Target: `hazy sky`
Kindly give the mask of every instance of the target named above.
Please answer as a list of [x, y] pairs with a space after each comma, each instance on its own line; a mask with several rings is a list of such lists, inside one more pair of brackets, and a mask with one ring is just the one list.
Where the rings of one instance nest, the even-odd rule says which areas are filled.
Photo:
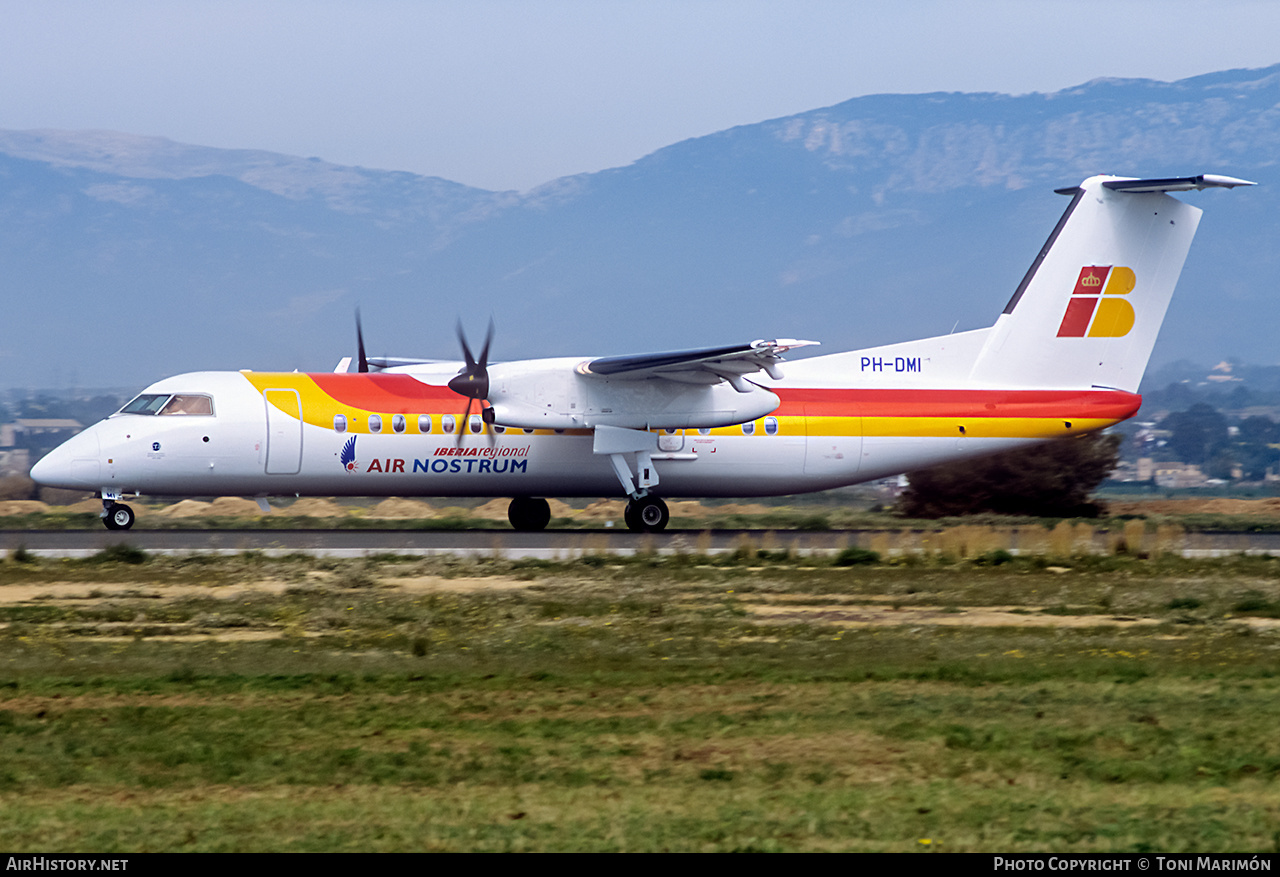
[[0, 128], [103, 128], [214, 146], [257, 148], [376, 168], [407, 170], [492, 189], [526, 189], [563, 175], [620, 166], [678, 140], [877, 93], [938, 91], [1049, 92], [1102, 76], [1175, 79], [1233, 67], [1264, 67], [1280, 61], [1280, 4], [1270, 0], [1014, 0], [829, 2], [729, 0], [448, 0], [183, 0], [139, 2], [124, 0], [0, 0]]

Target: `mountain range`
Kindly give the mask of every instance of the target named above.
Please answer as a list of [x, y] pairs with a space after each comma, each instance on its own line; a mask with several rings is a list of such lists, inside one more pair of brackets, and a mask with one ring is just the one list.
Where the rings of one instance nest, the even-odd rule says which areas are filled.
[[0, 274], [7, 314], [0, 326], [0, 386], [141, 386], [166, 375], [198, 369], [328, 369], [354, 350], [353, 311], [360, 306], [370, 354], [457, 358], [457, 320], [478, 337], [491, 315], [497, 326], [493, 358], [627, 353], [739, 342], [777, 336], [819, 339], [828, 352], [989, 325], [1003, 307], [1068, 202], [1051, 191], [1099, 172], [1143, 177], [1219, 172], [1260, 182], [1256, 189], [1186, 194], [1206, 212], [1152, 361], [1233, 359], [1276, 364], [1275, 327], [1280, 320], [1280, 170], [1280, 69], [1279, 65], [1261, 70], [1231, 70], [1174, 82], [1104, 79], [1050, 94], [948, 93], [870, 96], [676, 143], [620, 168], [558, 179], [526, 192], [490, 192], [435, 178], [250, 150], [217, 149], [109, 131], [0, 131]]

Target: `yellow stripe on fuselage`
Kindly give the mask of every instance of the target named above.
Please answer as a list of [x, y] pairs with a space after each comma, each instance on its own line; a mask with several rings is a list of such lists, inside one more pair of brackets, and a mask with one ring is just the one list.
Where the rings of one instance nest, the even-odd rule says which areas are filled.
[[[1069, 420], [1053, 418], [981, 417], [965, 418], [927, 417], [857, 417], [818, 416], [814, 417], [778, 417], [777, 436], [795, 436], [934, 437], [1023, 438], [1055, 438], [1081, 434], [1105, 428], [1119, 422], [1108, 418], [1088, 418]], [[710, 436], [744, 436], [742, 426], [711, 429]], [[754, 422], [752, 437], [771, 438], [764, 431], [762, 419]]]
[[[1116, 421], [1106, 419], [1067, 420], [1046, 418], [1002, 418], [996, 417], [956, 418], [908, 417], [867, 417], [860, 419], [862, 436], [871, 437], [942, 437], [961, 436], [981, 438], [1050, 438], [1081, 434], [1110, 426]], [[855, 428], [859, 418], [820, 418], [810, 421], [810, 435], [851, 435], [846, 429]], [[838, 424], [824, 424], [825, 420], [844, 421]]]

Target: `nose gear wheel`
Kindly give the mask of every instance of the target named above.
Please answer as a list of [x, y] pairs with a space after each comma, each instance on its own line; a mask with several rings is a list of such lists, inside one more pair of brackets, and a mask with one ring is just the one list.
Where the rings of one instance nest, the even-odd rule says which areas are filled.
[[135, 522], [135, 514], [129, 506], [119, 503], [112, 502], [104, 504], [103, 523], [109, 530], [129, 530]]

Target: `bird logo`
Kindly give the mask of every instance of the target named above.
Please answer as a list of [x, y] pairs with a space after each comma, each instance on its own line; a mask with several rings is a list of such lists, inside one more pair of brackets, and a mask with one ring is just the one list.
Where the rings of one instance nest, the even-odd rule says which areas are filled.
[[344, 445], [340, 454], [340, 462], [347, 472], [352, 472], [356, 471], [355, 450], [356, 436], [351, 436]]

